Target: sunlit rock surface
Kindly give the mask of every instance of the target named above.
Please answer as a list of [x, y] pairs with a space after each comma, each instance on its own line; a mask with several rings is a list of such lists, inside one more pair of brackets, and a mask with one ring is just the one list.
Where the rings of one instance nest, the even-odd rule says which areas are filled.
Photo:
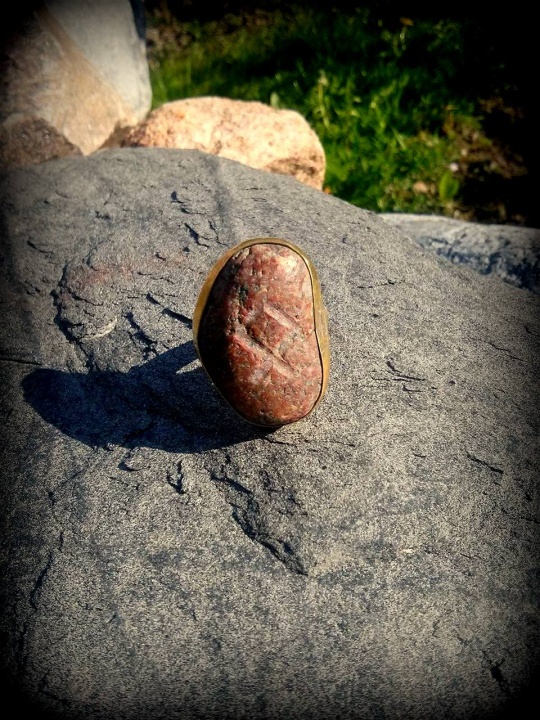
[[[539, 655], [538, 391], [539, 298], [531, 292], [438, 258], [374, 215], [295, 181], [201, 152], [136, 148], [52, 161], [9, 174], [2, 184], [2, 415], [3, 419], [2, 672], [4, 696], [19, 691], [14, 717], [26, 703], [61, 720], [177, 720], [181, 718], [459, 720], [523, 716], [519, 703], [535, 686]], [[244, 422], [216, 392], [199, 363], [192, 341], [193, 308], [208, 270], [226, 250], [244, 239], [267, 236], [297, 241], [317, 266], [329, 315], [332, 371], [325, 400], [305, 419], [269, 433]]]

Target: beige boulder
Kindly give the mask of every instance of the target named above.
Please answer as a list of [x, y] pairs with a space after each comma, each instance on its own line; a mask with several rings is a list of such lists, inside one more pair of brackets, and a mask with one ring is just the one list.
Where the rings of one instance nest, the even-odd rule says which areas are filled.
[[318, 137], [309, 124], [298, 112], [286, 109], [278, 110], [258, 101], [244, 101], [218, 97], [197, 97], [168, 102], [151, 112], [147, 118], [128, 132], [123, 142], [123, 146], [163, 147], [182, 149], [196, 149], [240, 162], [253, 168], [294, 177], [305, 184], [322, 190], [326, 165], [325, 152]]
[[137, 32], [132, 5], [127, 0], [42, 0], [17, 17], [2, 47], [0, 99], [0, 164], [3, 169], [33, 164], [49, 159], [73, 154], [86, 155], [98, 150], [119, 127], [132, 127], [145, 118], [151, 106], [151, 90], [144, 46]]

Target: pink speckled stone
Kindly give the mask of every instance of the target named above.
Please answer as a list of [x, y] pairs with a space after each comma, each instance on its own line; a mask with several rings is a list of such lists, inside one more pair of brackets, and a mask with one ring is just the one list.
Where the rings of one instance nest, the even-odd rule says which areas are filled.
[[198, 337], [199, 353], [206, 370], [219, 391], [238, 413], [251, 422], [266, 426], [279, 426], [299, 420], [312, 410], [320, 395], [323, 381], [323, 370], [315, 328], [312, 285], [307, 265], [301, 256], [288, 247], [276, 244], [256, 244], [241, 250], [228, 261], [218, 276], [209, 295], [201, 321]]

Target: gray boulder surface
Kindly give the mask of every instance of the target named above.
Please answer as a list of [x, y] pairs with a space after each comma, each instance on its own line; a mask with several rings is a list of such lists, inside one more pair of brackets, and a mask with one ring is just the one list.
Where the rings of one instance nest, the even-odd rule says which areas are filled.
[[511, 284], [540, 294], [540, 229], [536, 228], [462, 221], [435, 215], [421, 215], [406, 213], [381, 213], [380, 217], [394, 226], [401, 232], [413, 238], [425, 248], [429, 249], [459, 265], [467, 265], [482, 274], [496, 276]]
[[[197, 151], [127, 148], [56, 160], [4, 174], [2, 185], [2, 446], [2, 672], [7, 692], [17, 697], [13, 718], [25, 704], [37, 713], [63, 720], [294, 720], [475, 720], [528, 716], [524, 703], [536, 687], [540, 650], [538, 345], [540, 336], [539, 296], [437, 257], [375, 215], [295, 181]], [[219, 398], [195, 356], [191, 320], [198, 293], [213, 263], [233, 244], [252, 237], [281, 237], [300, 245], [316, 265], [329, 315], [331, 366], [328, 392], [315, 412], [299, 422], [269, 433], [246, 424]]]

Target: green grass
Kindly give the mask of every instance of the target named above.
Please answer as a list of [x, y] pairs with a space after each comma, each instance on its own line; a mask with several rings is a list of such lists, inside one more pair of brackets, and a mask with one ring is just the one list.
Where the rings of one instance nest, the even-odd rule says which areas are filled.
[[[378, 212], [392, 211], [440, 214], [471, 219], [520, 222], [519, 212], [514, 220], [505, 199], [487, 198], [483, 219], [481, 208], [467, 208], [467, 193], [473, 181], [485, 189], [490, 180], [502, 180], [510, 162], [523, 175], [519, 155], [496, 165], [501, 152], [496, 140], [487, 134], [487, 101], [496, 98], [502, 108], [514, 89], [511, 65], [503, 61], [472, 20], [402, 18], [365, 7], [343, 11], [302, 5], [226, 15], [216, 20], [181, 20], [165, 10], [162, 2], [160, 10], [149, 11], [148, 26], [163, 39], [148, 46], [154, 107], [179, 98], [211, 95], [262, 102], [300, 112], [318, 134], [327, 156], [326, 191], [364, 208]], [[168, 26], [170, 41], [162, 30]]]

